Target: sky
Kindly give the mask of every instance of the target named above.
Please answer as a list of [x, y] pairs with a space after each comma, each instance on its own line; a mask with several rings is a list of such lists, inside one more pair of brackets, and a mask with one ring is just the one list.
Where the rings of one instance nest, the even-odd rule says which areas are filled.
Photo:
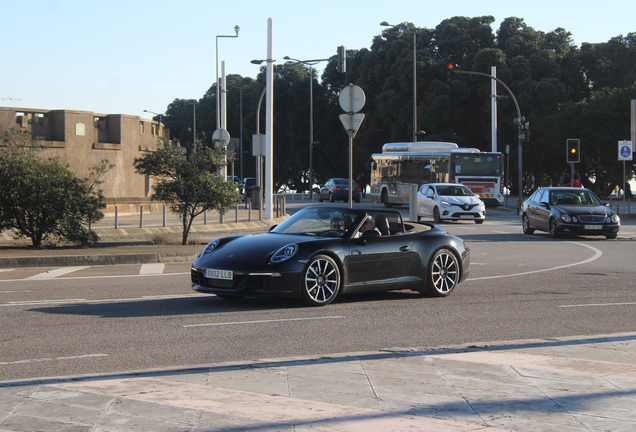
[[[636, 2], [607, 0], [603, 2], [584, 0], [537, 0], [522, 2], [480, 0], [429, 1], [423, 0], [377, 1], [340, 1], [324, 0], [317, 2], [278, 0], [152, 0], [32, 0], [28, 1], [0, 0], [0, 39], [3, 43], [0, 70], [0, 106], [48, 110], [59, 109], [89, 111], [101, 114], [122, 114], [152, 118], [145, 110], [163, 114], [174, 99], [200, 99], [216, 80], [216, 64], [224, 61], [226, 73], [255, 78], [260, 68], [250, 60], [267, 58], [267, 24], [270, 17], [273, 23], [273, 60], [283, 64], [285, 55], [299, 60], [326, 59], [336, 54], [337, 46], [343, 45], [348, 49], [370, 48], [374, 37], [387, 28], [379, 25], [383, 20], [393, 24], [409, 22], [420, 28], [434, 28], [445, 19], [457, 16], [471, 17], [491, 15], [497, 20], [492, 24], [494, 33], [506, 17], [523, 18], [526, 24], [536, 30], [548, 32], [560, 27], [570, 32], [575, 44], [606, 42], [613, 37], [636, 31]], [[238, 37], [216, 37], [235, 36], [234, 26], [240, 26]]]

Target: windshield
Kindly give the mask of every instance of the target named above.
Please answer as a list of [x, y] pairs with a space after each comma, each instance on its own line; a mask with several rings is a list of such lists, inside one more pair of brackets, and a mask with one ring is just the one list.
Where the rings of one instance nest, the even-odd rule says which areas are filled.
[[458, 186], [450, 185], [448, 186], [437, 186], [438, 195], [443, 196], [473, 196], [474, 194], [467, 187], [463, 186]]
[[365, 213], [357, 210], [328, 207], [308, 207], [299, 211], [274, 228], [269, 232], [282, 234], [319, 235], [333, 237], [342, 237], [349, 234], [360, 223], [362, 218]]
[[550, 193], [550, 204], [555, 205], [579, 205], [598, 206], [603, 205], [597, 197], [591, 191], [585, 190], [555, 190]]

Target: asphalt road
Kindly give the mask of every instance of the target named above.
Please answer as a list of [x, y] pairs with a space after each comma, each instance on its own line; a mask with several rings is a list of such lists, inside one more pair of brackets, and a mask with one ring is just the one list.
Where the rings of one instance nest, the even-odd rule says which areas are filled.
[[448, 344], [629, 332], [636, 328], [636, 304], [634, 254], [636, 226], [626, 220], [616, 241], [608, 241], [601, 237], [578, 237], [553, 240], [547, 234], [523, 235], [517, 215], [511, 211], [493, 210], [483, 225], [466, 222], [442, 224], [446, 230], [465, 239], [472, 252], [471, 277], [446, 298], [424, 298], [411, 291], [341, 297], [325, 308], [308, 308], [295, 301], [247, 298], [237, 303], [195, 293], [190, 289], [189, 264], [139, 265], [75, 268], [28, 268], [0, 271], [0, 381], [29, 378], [190, 366], [229, 361], [389, 349], [438, 347]]

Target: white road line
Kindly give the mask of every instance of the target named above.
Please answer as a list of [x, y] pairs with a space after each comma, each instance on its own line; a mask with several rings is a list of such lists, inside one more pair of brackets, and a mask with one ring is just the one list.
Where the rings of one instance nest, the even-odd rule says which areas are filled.
[[569, 264], [543, 269], [525, 272], [511, 274], [492, 276], [476, 278], [469, 278], [466, 282], [491, 279], [521, 276], [530, 274], [546, 272], [564, 268], [586, 264], [595, 260], [602, 256], [602, 251], [583, 243], [573, 242], [568, 242], [578, 245], [584, 246], [592, 250], [596, 253], [592, 257], [586, 260]]
[[163, 273], [164, 269], [164, 264], [162, 263], [153, 263], [151, 264], [142, 264], [140, 269], [139, 272], [140, 275], [153, 274], [159, 274]]
[[87, 358], [98, 357], [104, 357], [109, 355], [107, 354], [87, 354], [83, 355], [64, 357], [47, 358], [33, 359], [29, 359], [10, 362], [0, 362], [0, 365], [5, 365], [20, 364], [41, 362], [58, 361], [67, 360], [71, 360]]
[[[165, 276], [186, 275], [190, 275], [190, 272], [182, 272], [178, 273], [144, 274], [120, 275], [112, 275], [90, 276], [66, 277], [56, 277], [55, 280], [81, 280], [98, 279], [121, 278], [148, 277]], [[27, 281], [31, 282], [41, 280], [49, 280], [47, 279], [7, 279], [3, 280], [0, 280], [0, 283], [7, 282], [22, 282]]]
[[16, 270], [11, 268], [9, 269], [0, 269], [0, 272], [5, 272], [12, 271]]
[[326, 317], [300, 318], [292, 319], [285, 319], [263, 320], [250, 321], [234, 322], [210, 323], [203, 324], [183, 325], [184, 328], [191, 327], [214, 326], [231, 325], [250, 324], [261, 323], [284, 322], [302, 321], [311, 320], [336, 319], [342, 319], [346, 317], [342, 316], [328, 316]]
[[43, 280], [55, 278], [59, 276], [63, 275], [77, 271], [87, 268], [89, 266], [76, 266], [74, 267], [65, 267], [52, 270], [41, 273], [25, 278], [27, 280]]
[[145, 296], [134, 298], [112, 299], [100, 299], [96, 300], [78, 299], [41, 300], [8, 302], [0, 304], [0, 307], [15, 306], [41, 306], [71, 304], [85, 303], [86, 304], [111, 303], [117, 303], [137, 301], [159, 300], [198, 297], [202, 297], [202, 294], [192, 293], [194, 294], [174, 295]]
[[619, 306], [632, 305], [636, 305], [636, 303], [632, 302], [627, 302], [625, 303], [617, 303], [595, 304], [581, 304], [569, 305], [565, 305], [557, 306], [561, 308], [582, 307], [589, 307], [610, 306]]

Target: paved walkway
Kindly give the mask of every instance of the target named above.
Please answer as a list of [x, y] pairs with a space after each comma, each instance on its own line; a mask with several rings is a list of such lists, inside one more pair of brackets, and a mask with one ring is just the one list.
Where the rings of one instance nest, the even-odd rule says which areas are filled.
[[514, 341], [419, 350], [348, 353], [323, 357], [288, 358], [216, 364], [184, 369], [133, 372], [96, 376], [72, 377], [0, 383], [0, 431], [206, 431], [382, 432], [397, 431], [520, 431], [537, 432], [636, 431], [636, 333], [605, 336]]

